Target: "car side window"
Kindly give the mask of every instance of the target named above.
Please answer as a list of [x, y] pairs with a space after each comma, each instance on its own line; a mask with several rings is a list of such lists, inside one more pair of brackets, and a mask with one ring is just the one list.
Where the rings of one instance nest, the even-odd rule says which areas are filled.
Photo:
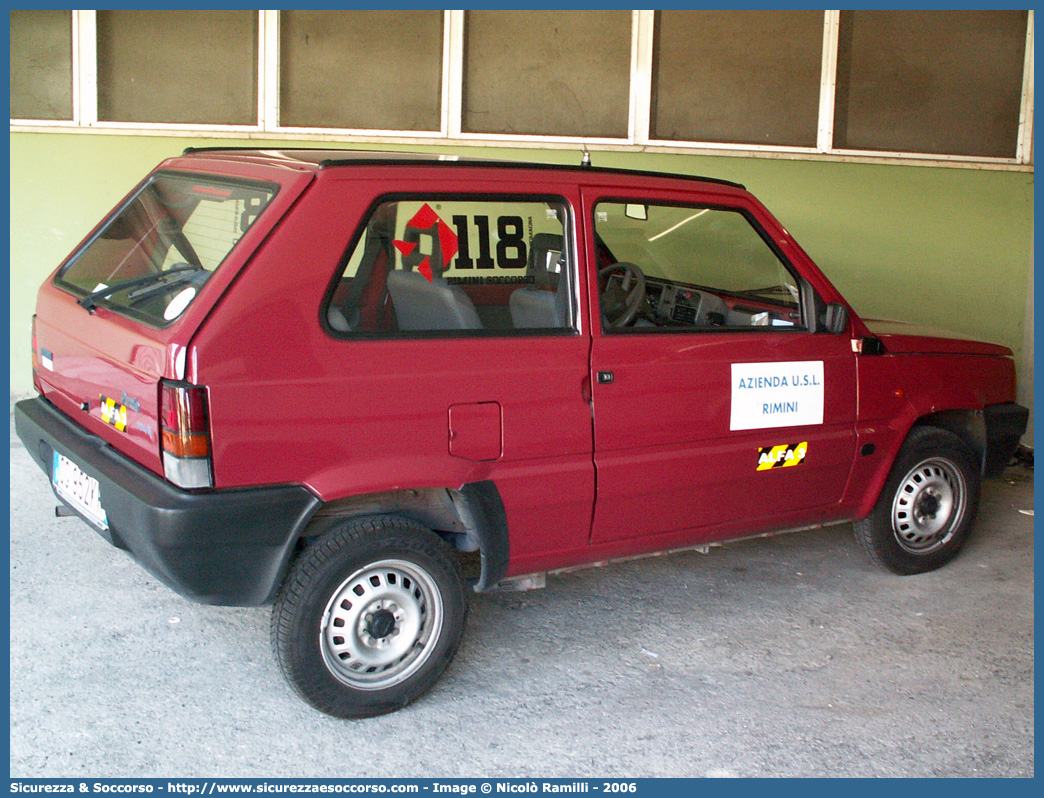
[[602, 201], [595, 206], [595, 238], [598, 257], [599, 298], [603, 329], [614, 332], [656, 330], [804, 329], [800, 284], [744, 213], [736, 210], [699, 206], [616, 201]]
[[440, 334], [499, 335], [572, 332], [575, 328], [575, 270], [567, 242], [568, 212], [563, 200], [528, 198], [421, 197], [383, 201], [371, 212], [347, 257], [343, 272], [330, 289], [325, 312], [328, 329], [338, 336], [386, 337]]

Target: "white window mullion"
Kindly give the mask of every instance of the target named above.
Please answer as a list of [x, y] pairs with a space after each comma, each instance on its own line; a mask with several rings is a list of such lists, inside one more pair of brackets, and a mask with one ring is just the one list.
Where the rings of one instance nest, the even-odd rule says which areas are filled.
[[258, 120], [260, 128], [265, 131], [275, 131], [279, 125], [279, 11], [267, 10], [259, 12], [259, 49]]
[[820, 97], [818, 116], [817, 143], [817, 151], [825, 153], [833, 151], [834, 120], [835, 112], [840, 10], [825, 10], [824, 15], [824, 25]]
[[651, 105], [655, 11], [632, 11], [632, 40], [628, 134], [629, 142], [643, 146], [649, 142], [651, 122]]
[[93, 126], [98, 122], [97, 90], [96, 12], [92, 10], [73, 10], [73, 111], [76, 124], [85, 127]]
[[1024, 64], [1024, 74], [1016, 154], [1016, 161], [1021, 164], [1030, 163], [1032, 156], [1032, 144], [1034, 112], [1034, 10], [1029, 10], [1028, 15], [1028, 20], [1025, 57]]
[[444, 22], [442, 98], [441, 107], [442, 122], [441, 127], [442, 135], [451, 138], [459, 138], [461, 134], [463, 100], [464, 10], [445, 11]]

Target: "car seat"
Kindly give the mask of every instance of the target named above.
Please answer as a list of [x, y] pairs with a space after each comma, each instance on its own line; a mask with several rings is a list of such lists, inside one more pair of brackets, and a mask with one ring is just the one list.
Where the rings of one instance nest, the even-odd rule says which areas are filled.
[[533, 328], [562, 328], [569, 325], [569, 278], [563, 279], [565, 265], [563, 236], [547, 233], [536, 233], [531, 241], [527, 275], [533, 278], [533, 285], [517, 289], [511, 294], [509, 305], [513, 325], [516, 329]]

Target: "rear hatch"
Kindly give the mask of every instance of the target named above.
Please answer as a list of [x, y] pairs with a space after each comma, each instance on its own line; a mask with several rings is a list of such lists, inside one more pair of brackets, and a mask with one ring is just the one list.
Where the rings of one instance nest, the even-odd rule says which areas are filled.
[[312, 179], [312, 169], [302, 165], [277, 167], [193, 156], [166, 161], [138, 187], [105, 219], [39, 289], [33, 336], [34, 385], [57, 408], [143, 466], [161, 475], [160, 379], [190, 380], [194, 372], [190, 339], [261, 242], [268, 235]]

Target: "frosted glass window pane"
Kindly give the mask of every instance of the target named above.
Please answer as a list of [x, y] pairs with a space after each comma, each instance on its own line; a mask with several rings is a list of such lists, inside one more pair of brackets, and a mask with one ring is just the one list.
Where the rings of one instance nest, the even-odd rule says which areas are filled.
[[120, 11], [97, 11], [98, 114], [101, 121], [157, 123], [257, 125], [258, 14], [252, 11]]
[[627, 137], [631, 46], [631, 11], [467, 11], [465, 20], [464, 94], [462, 127], [466, 132], [481, 133], [623, 138]]
[[73, 115], [72, 86], [72, 12], [65, 10], [11, 10], [10, 15], [10, 110], [12, 119], [71, 120]]
[[284, 126], [398, 130], [438, 131], [441, 126], [441, 95], [443, 35], [443, 12], [434, 10], [394, 11], [296, 11], [280, 12], [281, 65], [280, 124]]

